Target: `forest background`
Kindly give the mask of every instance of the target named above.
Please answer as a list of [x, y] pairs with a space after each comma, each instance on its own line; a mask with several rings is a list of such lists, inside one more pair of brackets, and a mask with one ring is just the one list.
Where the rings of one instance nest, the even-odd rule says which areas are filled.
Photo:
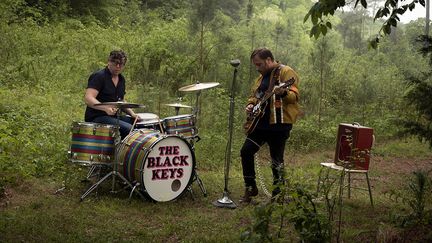
[[[195, 105], [195, 93], [179, 92], [180, 87], [198, 82], [220, 82], [219, 87], [202, 91], [200, 106], [201, 112], [198, 123], [201, 141], [195, 145], [200, 168], [222, 174], [227, 137], [230, 90], [233, 72], [230, 60], [241, 59], [235, 91], [235, 105], [233, 151], [233, 168], [240, 171], [239, 152], [244, 137], [241, 125], [245, 119], [244, 106], [252, 83], [257, 74], [249, 60], [250, 52], [257, 47], [265, 46], [272, 50], [277, 60], [294, 68], [300, 76], [302, 116], [294, 127], [287, 147], [288, 153], [304, 153], [333, 148], [337, 126], [341, 122], [356, 122], [373, 128], [377, 141], [388, 141], [401, 138], [401, 120], [417, 119], [418, 114], [404, 97], [409, 89], [407, 77], [420, 77], [431, 70], [427, 59], [418, 52], [419, 46], [415, 39], [424, 32], [424, 18], [397, 26], [387, 38], [383, 39], [376, 50], [368, 48], [368, 41], [381, 29], [382, 21], [375, 21], [364, 8], [350, 9], [330, 17], [333, 26], [326, 36], [318, 39], [309, 37], [311, 24], [303, 20], [313, 3], [308, 0], [184, 0], [180, 1], [132, 0], [113, 0], [77, 1], [5, 0], [0, 2], [0, 65], [2, 69], [0, 79], [0, 195], [7, 187], [19, 184], [30, 178], [56, 177], [62, 181], [67, 165], [67, 152], [69, 148], [72, 122], [83, 121], [85, 106], [83, 99], [88, 77], [92, 72], [105, 66], [108, 53], [114, 49], [123, 49], [129, 56], [124, 74], [127, 80], [127, 98], [129, 102], [144, 104], [146, 109], [138, 111], [158, 114], [161, 118], [174, 115], [172, 108], [163, 105], [179, 101], [189, 105]], [[368, 1], [372, 7], [383, 1]]]

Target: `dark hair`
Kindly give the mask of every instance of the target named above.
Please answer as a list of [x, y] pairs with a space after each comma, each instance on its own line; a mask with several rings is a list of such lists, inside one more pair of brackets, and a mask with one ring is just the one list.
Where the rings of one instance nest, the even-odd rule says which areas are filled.
[[250, 59], [252, 59], [256, 56], [260, 57], [259, 58], [264, 60], [270, 57], [272, 61], [274, 61], [274, 57], [272, 53], [269, 49], [265, 48], [256, 48], [252, 53], [250, 57]]
[[121, 50], [114, 50], [112, 51], [111, 51], [109, 56], [109, 60], [120, 60], [124, 62], [125, 64], [127, 60], [127, 56], [125, 52]]

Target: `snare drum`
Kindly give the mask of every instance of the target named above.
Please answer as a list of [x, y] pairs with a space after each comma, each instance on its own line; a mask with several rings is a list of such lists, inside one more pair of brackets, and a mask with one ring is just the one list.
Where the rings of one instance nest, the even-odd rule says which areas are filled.
[[162, 121], [158, 119], [153, 119], [149, 120], [144, 120], [136, 123], [135, 128], [138, 129], [150, 129], [157, 130], [163, 133], [164, 132], [163, 128]]
[[159, 119], [159, 116], [153, 113], [138, 113], [135, 115], [138, 115], [142, 120], [146, 120]]
[[183, 138], [173, 135], [167, 135], [163, 134], [158, 131], [149, 129], [142, 129], [134, 131], [125, 138], [121, 143], [118, 149], [117, 158], [119, 165], [119, 172], [128, 180], [133, 183], [138, 182], [139, 184], [138, 188], [148, 195], [152, 199], [160, 202], [173, 200], [180, 196], [187, 188], [192, 181], [195, 165], [195, 156], [189, 144]]
[[179, 116], [174, 116], [168, 117], [163, 120], [163, 123], [165, 128], [165, 132], [168, 134], [173, 134], [180, 135], [186, 138], [196, 137], [194, 136], [198, 135], [198, 133], [197, 129], [195, 126], [196, 122], [196, 118], [195, 115], [177, 115]]
[[115, 138], [119, 131], [118, 126], [86, 122], [73, 122], [72, 127], [72, 140], [69, 153], [69, 158], [72, 163], [80, 163], [85, 165], [108, 164], [113, 162], [115, 149]]

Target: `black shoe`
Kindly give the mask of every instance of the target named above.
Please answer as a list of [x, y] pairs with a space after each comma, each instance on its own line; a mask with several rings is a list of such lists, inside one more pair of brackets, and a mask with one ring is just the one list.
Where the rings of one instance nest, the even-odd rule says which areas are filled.
[[281, 195], [279, 195], [281, 191], [279, 187], [276, 187], [276, 188], [272, 190], [271, 202], [276, 202], [274, 201], [278, 200]]
[[240, 198], [240, 202], [243, 203], [250, 203], [252, 201], [252, 197], [254, 197], [258, 195], [258, 188], [255, 186], [245, 187], [245, 194]]
[[278, 196], [278, 195], [281, 191], [279, 187], [276, 187], [272, 192], [272, 198], [274, 198]]

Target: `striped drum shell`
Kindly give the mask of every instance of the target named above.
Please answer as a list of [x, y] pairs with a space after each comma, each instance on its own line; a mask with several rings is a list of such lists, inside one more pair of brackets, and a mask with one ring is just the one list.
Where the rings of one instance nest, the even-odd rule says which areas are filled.
[[115, 149], [114, 143], [116, 134], [118, 134], [119, 130], [117, 126], [96, 123], [84, 122], [72, 122], [72, 139], [69, 154], [69, 159], [74, 163], [80, 163], [85, 165], [104, 164], [108, 164], [113, 162]]

